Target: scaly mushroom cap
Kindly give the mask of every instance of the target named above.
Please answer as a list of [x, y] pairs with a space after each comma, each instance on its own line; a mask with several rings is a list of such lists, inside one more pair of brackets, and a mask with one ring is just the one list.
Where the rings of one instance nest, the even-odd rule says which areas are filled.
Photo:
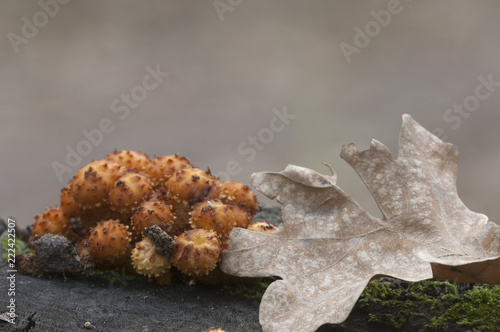
[[206, 229], [194, 229], [185, 232], [175, 238], [172, 257], [172, 264], [185, 274], [190, 275], [194, 275], [207, 274], [215, 268], [219, 260], [221, 249], [220, 241], [215, 231]]
[[193, 228], [205, 228], [214, 230], [221, 237], [227, 237], [236, 225], [236, 218], [233, 211], [233, 207], [225, 204], [218, 200], [209, 200], [196, 205], [191, 213], [190, 223]]
[[171, 155], [156, 157], [151, 161], [149, 166], [145, 171], [155, 186], [161, 185], [163, 184], [180, 170], [193, 167], [188, 159], [175, 154]]
[[179, 201], [168, 196], [168, 189], [164, 186], [159, 186], [155, 188], [153, 196], [156, 199], [167, 204], [170, 208], [174, 216], [174, 219], [172, 227], [167, 233], [172, 236], [177, 235], [188, 229], [191, 229], [189, 222], [191, 207], [188, 206]]
[[204, 200], [204, 199], [215, 192], [218, 181], [216, 178], [204, 171], [198, 168], [191, 168], [187, 169], [183, 169], [179, 171], [167, 181], [166, 186], [168, 191], [168, 195], [177, 201], [182, 203], [185, 205], [193, 205]]
[[36, 235], [42, 236], [45, 234], [54, 234], [66, 236], [70, 229], [70, 223], [69, 219], [64, 217], [61, 207], [57, 206], [55, 207], [47, 208], [43, 213], [35, 217], [35, 221], [32, 227], [32, 237]]
[[92, 259], [88, 245], [85, 240], [79, 240], [75, 245], [75, 247], [80, 257], [83, 262], [90, 262]]
[[234, 205], [248, 212], [253, 215], [257, 212], [258, 208], [258, 203], [256, 197], [249, 187], [239, 182], [235, 181], [229, 181], [227, 182], [223, 182], [219, 184], [217, 189], [218, 197], [223, 203], [230, 205]]
[[88, 230], [96, 226], [99, 222], [111, 219], [118, 219], [121, 223], [126, 224], [130, 216], [125, 216], [121, 213], [112, 209], [111, 208], [108, 203], [104, 203], [99, 206], [89, 207], [91, 208], [82, 209], [81, 213], [78, 216], [79, 218]]
[[111, 187], [109, 193], [109, 202], [112, 209], [125, 213], [130, 213], [145, 200], [151, 196], [153, 192], [153, 188], [151, 183], [147, 177], [138, 173], [132, 172], [123, 174]]
[[171, 266], [170, 257], [159, 253], [155, 251], [155, 245], [153, 241], [150, 237], [146, 237], [141, 241], [136, 243], [131, 255], [132, 264], [136, 272], [143, 275], [150, 277], [158, 277], [166, 272]]
[[133, 240], [138, 241], [142, 238], [145, 228], [157, 225], [164, 231], [168, 233], [171, 229], [175, 218], [169, 206], [163, 202], [152, 198], [151, 200], [145, 201], [137, 208], [131, 219]]
[[104, 263], [111, 262], [111, 263], [125, 255], [129, 247], [130, 239], [130, 232], [128, 232], [128, 227], [122, 224], [117, 220], [106, 220], [98, 223], [90, 232], [90, 234], [87, 240], [87, 244], [94, 263]]
[[78, 217], [81, 212], [81, 210], [78, 205], [74, 199], [70, 183], [61, 190], [60, 201], [61, 210], [65, 218], [70, 219], [68, 218], [73, 218]]
[[243, 209], [239, 207], [235, 206], [233, 206], [233, 211], [235, 218], [236, 223], [235, 227], [246, 228], [250, 225], [252, 221], [252, 217], [250, 213]]
[[230, 249], [229, 248], [229, 237], [223, 237], [225, 238], [220, 238], [221, 243], [221, 247], [222, 251]]
[[92, 162], [77, 172], [71, 183], [71, 187], [74, 200], [83, 208], [89, 208], [100, 205], [106, 202], [110, 188], [125, 172], [125, 167], [109, 161], [107, 160], [101, 160]]
[[127, 169], [131, 171], [135, 171], [141, 173], [145, 172], [145, 171], [149, 166], [150, 160], [146, 154], [131, 150], [117, 150], [107, 156], [105, 159], [113, 162], [123, 166]]
[[270, 234], [274, 233], [277, 229], [278, 228], [274, 226], [267, 222], [256, 222], [252, 224], [246, 229], [253, 231], [263, 233]]

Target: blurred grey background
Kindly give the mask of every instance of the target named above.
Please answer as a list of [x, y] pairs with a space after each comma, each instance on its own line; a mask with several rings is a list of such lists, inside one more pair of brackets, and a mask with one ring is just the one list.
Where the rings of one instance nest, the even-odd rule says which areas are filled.
[[[401, 115], [407, 112], [429, 130], [440, 130], [441, 136], [458, 145], [460, 153], [458, 188], [461, 198], [473, 210], [487, 214], [494, 221], [500, 221], [500, 207], [497, 196], [500, 185], [500, 133], [500, 86], [479, 87], [481, 99], [474, 97], [481, 77], [500, 83], [499, 1], [401, 1], [399, 5], [394, 1], [297, 1], [224, 0], [208, 1], [95, 1], [74, 1], [56, 6], [54, 0], [36, 1], [3, 1], [0, 5], [0, 152], [1, 156], [0, 217], [16, 217], [19, 225], [28, 225], [45, 207], [58, 204], [60, 190], [78, 169], [93, 159], [99, 159], [116, 149], [134, 149], [147, 153], [150, 157], [180, 152], [201, 168], [210, 167], [215, 174], [230, 169], [231, 178], [248, 184], [250, 175], [257, 171], [279, 171], [290, 163], [329, 173], [323, 162], [331, 164], [338, 174], [340, 186], [372, 214], [380, 215], [372, 198], [353, 170], [339, 156], [342, 144], [353, 142], [361, 149], [368, 148], [370, 139], [375, 138], [385, 144], [396, 154]], [[68, 150], [78, 148], [88, 154], [57, 176], [53, 164], [64, 165]], [[112, 128], [93, 144], [85, 143], [84, 131], [96, 133], [104, 118]], [[169, 73], [155, 82], [147, 70]], [[285, 110], [291, 117], [283, 122], [274, 118]], [[452, 108], [466, 102], [470, 111]], [[122, 99], [134, 95], [128, 107]], [[258, 196], [265, 205], [273, 203]]]

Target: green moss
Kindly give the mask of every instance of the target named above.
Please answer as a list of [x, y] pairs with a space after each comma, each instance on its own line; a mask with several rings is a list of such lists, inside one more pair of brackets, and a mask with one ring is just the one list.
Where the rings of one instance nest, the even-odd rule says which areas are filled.
[[359, 305], [367, 311], [368, 319], [370, 323], [384, 326], [393, 329], [399, 329], [404, 326], [410, 317], [419, 316], [426, 316], [430, 321], [427, 327], [438, 330], [446, 330], [450, 328], [450, 322], [466, 327], [470, 327], [470, 332], [483, 331], [500, 331], [500, 286], [478, 285], [460, 297], [456, 283], [444, 281], [425, 281], [413, 283], [402, 282], [399, 287], [391, 286], [391, 283], [374, 280], [370, 282], [360, 297]]
[[408, 310], [401, 310], [396, 315], [390, 314], [386, 314], [378, 315], [369, 313], [368, 322], [375, 324], [382, 325], [396, 329], [400, 328], [406, 323], [408, 318], [412, 316], [425, 316], [421, 313], [412, 312]]
[[265, 292], [268, 286], [270, 285], [271, 281], [258, 281], [258, 282], [247, 284], [236, 284], [226, 285], [225, 288], [229, 291], [232, 296], [240, 296], [249, 299], [256, 299], [260, 300]]
[[441, 317], [433, 317], [430, 323], [425, 326], [427, 327], [439, 330], [447, 330], [448, 328], [448, 324], [441, 319]]
[[403, 318], [397, 318], [393, 315], [391, 314], [377, 315], [373, 314], [369, 314], [369, 317], [368, 322], [383, 325], [397, 329], [401, 328], [404, 324], [407, 320]]
[[383, 305], [393, 306], [399, 304], [391, 300], [398, 298], [400, 296], [402, 289], [392, 289], [389, 282], [381, 282], [377, 280], [372, 280], [368, 285], [363, 292], [361, 296], [359, 301], [362, 307], [367, 306], [373, 303], [383, 303]]
[[[424, 308], [428, 310], [441, 310], [447, 305], [458, 299], [458, 291], [456, 285], [450, 282], [434, 281], [424, 281], [416, 283], [410, 283], [402, 282], [401, 287], [393, 288], [390, 282], [383, 282], [376, 280], [370, 282], [362, 294], [359, 301], [361, 307], [371, 307], [366, 310], [372, 310], [368, 315], [368, 319], [370, 323], [389, 327], [393, 329], [398, 329], [402, 327], [410, 317], [417, 316], [426, 316], [422, 313], [418, 311]], [[372, 311], [378, 312], [377, 315]]]
[[8, 251], [9, 253], [9, 249], [14, 249], [16, 254], [23, 254], [28, 255], [33, 253], [28, 247], [26, 243], [20, 239], [21, 238], [16, 237], [14, 243], [10, 241], [8, 236], [4, 236], [1, 240], [1, 244], [3, 249], [5, 252], [2, 256], [5, 261], [8, 261], [9, 256]]
[[122, 286], [127, 286], [129, 281], [138, 280], [144, 279], [141, 276], [128, 274], [123, 270], [119, 272], [115, 270], [102, 270], [94, 269], [89, 275], [97, 277], [103, 279], [109, 282], [110, 286], [116, 283]]
[[441, 316], [433, 318], [428, 327], [444, 330], [448, 328], [447, 322], [453, 321], [462, 326], [469, 326], [473, 329], [468, 331], [500, 331], [500, 286], [477, 285], [443, 313]]

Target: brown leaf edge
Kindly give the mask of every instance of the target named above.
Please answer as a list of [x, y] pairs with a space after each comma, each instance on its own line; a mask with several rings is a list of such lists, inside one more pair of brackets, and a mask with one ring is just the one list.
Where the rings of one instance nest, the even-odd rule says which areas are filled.
[[[267, 264], [256, 264], [259, 260], [259, 254], [262, 262], [268, 262], [275, 253], [272, 247], [267, 247], [264, 240], [262, 246], [255, 242], [255, 237], [245, 237], [245, 230], [235, 230], [231, 236], [230, 249], [225, 255], [228, 259], [223, 259], [223, 264], [222, 268], [228, 273], [243, 276], [269, 276], [274, 275]], [[453, 280], [467, 282], [480, 282], [499, 283], [499, 258], [483, 260], [465, 264], [449, 264], [449, 260], [444, 259], [440, 262], [436, 257], [421, 255], [422, 260], [427, 258], [432, 268], [432, 276], [435, 278]], [[335, 177], [329, 178], [312, 171], [303, 168], [302, 174], [297, 174], [291, 176], [296, 180], [319, 186], [324, 185], [335, 187]], [[264, 307], [268, 308], [279, 307], [279, 303], [283, 301], [279, 296], [287, 296], [288, 291], [285, 289], [290, 286], [282, 283], [286, 281], [279, 281], [272, 284], [262, 301], [272, 300], [270, 304]], [[440, 140], [421, 127], [406, 114], [403, 118], [402, 132], [400, 138], [400, 156], [408, 151], [401, 151], [401, 144], [405, 145], [406, 131], [421, 132], [428, 136], [432, 135], [431, 140]], [[252, 178], [252, 182], [257, 184], [257, 189], [272, 198], [276, 198], [276, 194], [279, 188], [270, 188], [271, 185], [262, 179], [264, 173], [256, 173]], [[274, 318], [262, 312], [263, 307], [261, 304], [261, 322], [265, 331], [286, 331], [287, 329], [280, 329], [281, 324], [271, 324], [275, 328], [269, 327], [269, 320]], [[491, 223], [486, 223], [486, 233], [490, 227], [491, 233], [496, 236], [491, 236], [489, 245], [495, 242], [498, 249], [498, 226]], [[248, 253], [249, 249], [254, 249], [259, 248], [253, 258], [252, 262], [235, 259], [242, 251]], [[387, 157], [387, 152], [385, 147], [376, 141], [372, 141], [371, 149], [360, 153], [367, 153], [371, 150], [382, 150], [383, 154]], [[347, 145], [343, 150], [342, 155], [344, 159], [348, 159], [358, 152], [352, 149], [352, 145]], [[356, 169], [369, 188], [370, 186], [366, 179], [366, 173], [358, 169], [353, 163], [352, 159], [347, 161]], [[318, 321], [312, 326], [318, 327], [324, 323], [337, 323], [340, 321]], [[285, 292], [274, 292], [281, 295], [271, 296], [269, 290], [275, 291], [281, 288]], [[284, 224], [280, 227], [282, 232], [287, 223], [287, 219], [284, 214]], [[360, 294], [360, 290], [351, 295], [357, 299]], [[286, 317], [274, 317], [278, 320], [286, 320]], [[456, 176], [456, 170], [452, 170], [453, 176]], [[382, 275], [373, 275], [373, 279]], [[449, 150], [449, 146], [441, 142]], [[367, 285], [363, 282], [362, 289]], [[422, 275], [422, 279], [429, 278]], [[302, 171], [297, 167], [298, 173]], [[452, 177], [453, 186], [455, 181]], [[338, 186], [337, 189], [343, 193]], [[297, 332], [302, 329], [296, 329]], [[258, 181], [254, 180], [259, 177]]]

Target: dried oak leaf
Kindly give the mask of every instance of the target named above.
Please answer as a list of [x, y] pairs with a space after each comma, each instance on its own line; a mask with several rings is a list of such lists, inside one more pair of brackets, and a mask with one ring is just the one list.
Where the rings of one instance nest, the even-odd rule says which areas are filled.
[[485, 215], [470, 211], [457, 196], [456, 179], [458, 155], [455, 145], [443, 142], [423, 128], [408, 115], [404, 115], [399, 144], [399, 156], [395, 161], [386, 146], [373, 139], [369, 150], [359, 151], [352, 143], [343, 147], [341, 156], [356, 170], [371, 192], [383, 214], [383, 220], [371, 216], [337, 186], [335, 176], [325, 176], [305, 168], [290, 166], [280, 173], [263, 172], [252, 174], [251, 183], [261, 192], [283, 205], [283, 222], [274, 234], [264, 234], [237, 228], [230, 235], [229, 250], [224, 253], [221, 266], [224, 272], [238, 276], [256, 277], [277, 276], [282, 278], [269, 286], [261, 301], [259, 319], [264, 331], [314, 331], [325, 323], [341, 323], [347, 318], [361, 293], [371, 279], [386, 276], [412, 281], [435, 278], [500, 284], [500, 227], [487, 219]]

